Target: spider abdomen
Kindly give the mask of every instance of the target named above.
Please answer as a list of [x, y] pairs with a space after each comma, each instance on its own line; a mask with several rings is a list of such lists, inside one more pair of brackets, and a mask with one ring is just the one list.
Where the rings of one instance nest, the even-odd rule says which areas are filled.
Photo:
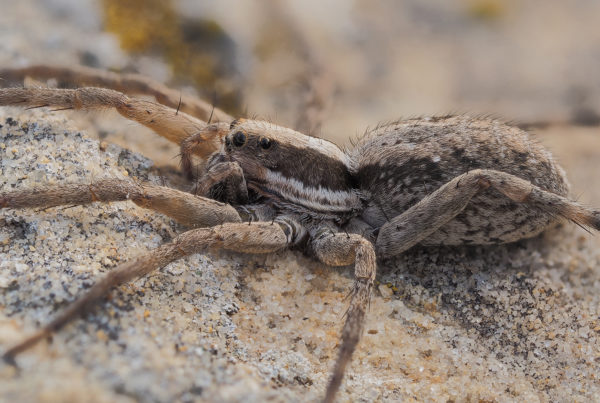
[[[463, 116], [408, 120], [380, 127], [367, 134], [357, 145], [353, 153], [357, 166], [357, 181], [360, 190], [372, 196], [361, 217], [376, 229], [405, 211], [446, 183], [459, 176], [475, 169], [485, 169], [505, 172], [529, 181], [537, 187], [563, 196], [568, 193], [568, 185], [563, 171], [554, 161], [551, 154], [521, 130], [490, 119], [476, 119]], [[554, 217], [541, 210], [512, 201], [495, 189], [488, 189], [476, 195], [462, 212], [424, 240], [422, 244], [441, 245], [505, 243], [536, 235], [555, 221]]]

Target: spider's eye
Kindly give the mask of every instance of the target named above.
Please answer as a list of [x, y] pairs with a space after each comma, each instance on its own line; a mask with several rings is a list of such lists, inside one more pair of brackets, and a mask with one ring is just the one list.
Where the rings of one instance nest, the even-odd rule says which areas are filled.
[[233, 143], [236, 147], [240, 147], [244, 145], [246, 142], [246, 136], [243, 132], [239, 131], [234, 134], [232, 139]]
[[261, 147], [261, 148], [265, 149], [265, 150], [270, 148], [272, 143], [270, 139], [264, 137], [260, 139], [259, 143]]

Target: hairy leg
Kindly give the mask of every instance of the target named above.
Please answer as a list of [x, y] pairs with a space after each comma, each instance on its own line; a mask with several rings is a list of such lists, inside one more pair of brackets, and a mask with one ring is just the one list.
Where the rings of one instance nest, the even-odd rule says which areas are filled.
[[145, 183], [139, 184], [129, 180], [111, 179], [105, 179], [86, 184], [70, 184], [46, 186], [30, 189], [4, 192], [0, 191], [0, 208], [23, 208], [32, 207], [45, 208], [63, 205], [78, 205], [96, 202], [105, 202], [131, 200], [141, 207], [151, 209], [162, 213], [190, 227], [201, 227], [210, 226], [227, 222], [241, 222], [240, 217], [234, 208], [227, 204], [166, 187]]
[[203, 129], [184, 139], [180, 144], [180, 153], [182, 169], [190, 180], [195, 177], [193, 170], [194, 166], [193, 165], [192, 155], [202, 155], [207, 142], [216, 137], [221, 138], [229, 131], [229, 124], [221, 123], [216, 124], [209, 124]]
[[541, 210], [553, 217], [563, 217], [585, 227], [590, 227], [600, 230], [600, 211], [590, 209], [559, 195], [544, 190], [523, 179], [503, 172], [491, 170], [474, 170], [457, 177], [423, 199], [405, 212], [395, 217], [381, 227], [376, 243], [377, 254], [379, 258], [386, 258], [400, 254], [423, 240], [459, 214], [476, 194], [490, 187], [494, 188], [514, 202], [530, 204], [532, 208]]
[[3, 358], [6, 362], [13, 363], [16, 355], [26, 350], [53, 333], [78, 316], [113, 288], [161, 268], [172, 262], [189, 255], [210, 250], [229, 250], [239, 252], [259, 254], [272, 252], [282, 249], [295, 242], [294, 234], [289, 230], [294, 224], [285, 219], [269, 222], [239, 223], [227, 223], [213, 227], [190, 230], [176, 237], [172, 241], [153, 250], [133, 261], [121, 265], [111, 271], [96, 283], [83, 295], [72, 303], [59, 315], [47, 325], [31, 336], [4, 353]]
[[193, 193], [204, 196], [227, 203], [231, 203], [235, 205], [242, 205], [248, 203], [248, 190], [245, 178], [241, 168], [236, 162], [222, 162], [212, 166], [196, 181]]
[[350, 294], [351, 298], [341, 336], [341, 344], [333, 373], [328, 385], [324, 402], [332, 402], [341, 384], [346, 368], [359, 341], [362, 334], [367, 309], [376, 273], [376, 258], [374, 249], [372, 244], [360, 235], [341, 233], [333, 233], [327, 228], [320, 229], [312, 242], [312, 248], [317, 258], [329, 266], [343, 266], [355, 263], [355, 282]]
[[[34, 107], [54, 107], [60, 109], [88, 110], [112, 108], [116, 109], [122, 116], [146, 126], [167, 139], [180, 145], [184, 139], [207, 127], [206, 123], [189, 115], [155, 102], [131, 98], [122, 93], [107, 89], [89, 87], [77, 89], [25, 88], [12, 88], [0, 89], [0, 106]], [[207, 131], [206, 142], [194, 148], [195, 153], [203, 158], [209, 155], [220, 147], [223, 131]]]
[[171, 89], [160, 83], [138, 74], [121, 74], [83, 66], [69, 67], [64, 67], [40, 65], [23, 68], [12, 68], [0, 69], [0, 77], [10, 83], [15, 82], [23, 83], [26, 77], [42, 80], [56, 79], [62, 86], [73, 87], [79, 87], [92, 86], [112, 89], [128, 94], [142, 94], [154, 96], [157, 102], [189, 114], [207, 122], [211, 116], [213, 121], [230, 122], [233, 118], [221, 110], [200, 99], [182, 94], [178, 91]]
[[[238, 163], [227, 161], [221, 153], [214, 153], [202, 167], [201, 173], [195, 174], [192, 171], [192, 165], [190, 154], [183, 150], [184, 146], [182, 145], [182, 162], [184, 170], [187, 173], [190, 180], [196, 179], [191, 193], [198, 195], [236, 205], [243, 205], [248, 203], [249, 198], [247, 185], [243, 171]], [[187, 139], [183, 142], [189, 144]]]

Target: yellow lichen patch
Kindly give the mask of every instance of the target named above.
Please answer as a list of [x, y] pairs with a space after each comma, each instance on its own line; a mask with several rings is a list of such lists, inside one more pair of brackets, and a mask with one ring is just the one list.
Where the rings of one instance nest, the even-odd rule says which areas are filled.
[[96, 333], [97, 338], [103, 341], [108, 341], [108, 337], [106, 333], [102, 330], [98, 330]]
[[506, 14], [506, 10], [505, 5], [502, 1], [496, 0], [474, 0], [469, 3], [467, 11], [470, 17], [480, 20], [491, 21], [496, 20], [502, 17]]
[[114, 0], [103, 0], [103, 5], [105, 16], [105, 29], [118, 35], [122, 48], [131, 52], [146, 52], [154, 46], [161, 45], [167, 42], [180, 42], [179, 31], [173, 29], [177, 22], [177, 18], [170, 0], [132, 0], [125, 2]]
[[105, 29], [117, 35], [123, 49], [131, 53], [159, 55], [168, 63], [176, 80], [191, 82], [206, 97], [211, 96], [213, 88], [218, 95], [219, 106], [234, 113], [239, 113], [240, 98], [236, 86], [229, 82], [235, 70], [227, 58], [232, 52], [233, 43], [219, 25], [213, 21], [198, 19], [186, 19], [179, 15], [173, 0], [133, 0], [125, 2], [117, 0], [102, 0]]

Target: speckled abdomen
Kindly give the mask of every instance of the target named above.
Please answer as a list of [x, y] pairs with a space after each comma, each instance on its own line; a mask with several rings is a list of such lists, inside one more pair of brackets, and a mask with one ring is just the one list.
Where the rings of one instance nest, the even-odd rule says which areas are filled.
[[[526, 132], [495, 120], [470, 118], [465, 116], [457, 116], [403, 121], [380, 127], [369, 133], [358, 142], [355, 152], [358, 185], [361, 190], [370, 194], [370, 200], [361, 217], [371, 225], [377, 228], [417, 203], [424, 197], [459, 175], [475, 169], [489, 169], [505, 172], [527, 180], [545, 190], [564, 196], [568, 194], [568, 185], [563, 171], [556, 163], [549, 152], [530, 138]], [[533, 206], [514, 202], [491, 187], [477, 194], [461, 213], [420, 243], [428, 245], [487, 244], [510, 242], [536, 235], [555, 222], [556, 218]]]

